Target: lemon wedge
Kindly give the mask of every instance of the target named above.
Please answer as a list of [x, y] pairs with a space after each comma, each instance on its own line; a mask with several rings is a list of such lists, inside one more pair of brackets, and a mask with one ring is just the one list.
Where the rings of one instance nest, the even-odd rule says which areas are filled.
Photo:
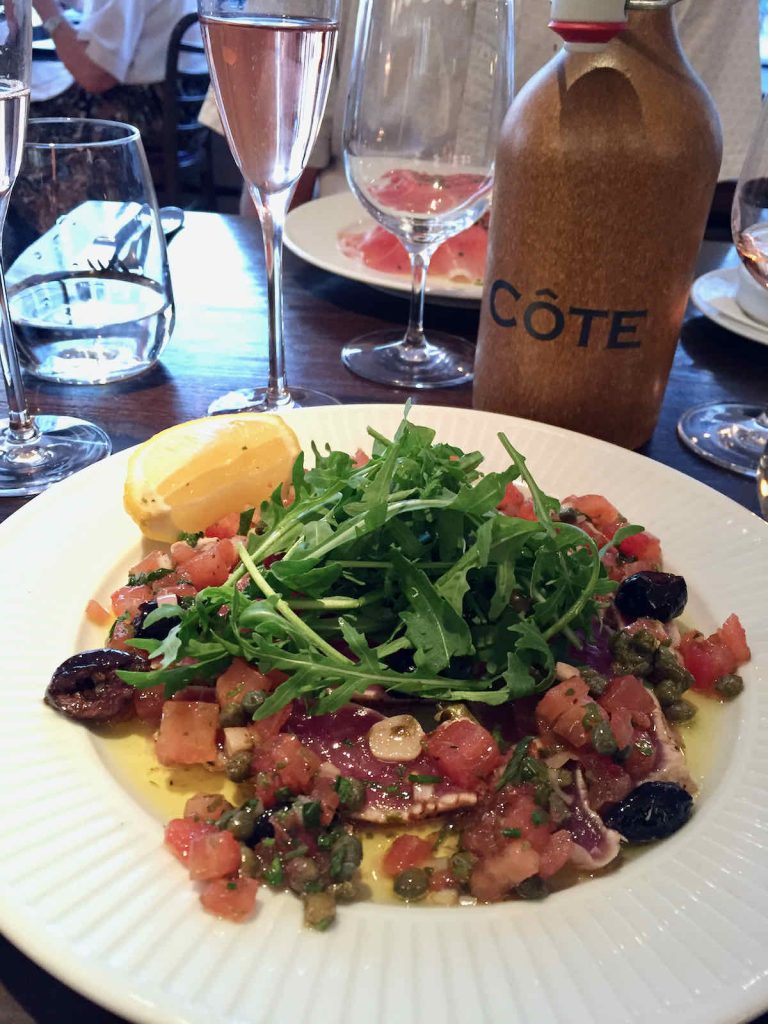
[[197, 532], [228, 514], [259, 506], [281, 484], [290, 481], [292, 467], [301, 447], [294, 432], [278, 415], [245, 412], [203, 418], [178, 424], [155, 435], [136, 448], [129, 458], [124, 493], [124, 508], [147, 538], [172, 543], [180, 532]]

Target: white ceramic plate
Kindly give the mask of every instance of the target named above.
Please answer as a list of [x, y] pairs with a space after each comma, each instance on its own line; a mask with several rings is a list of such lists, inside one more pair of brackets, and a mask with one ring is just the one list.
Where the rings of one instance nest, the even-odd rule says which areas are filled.
[[[603, 492], [633, 521], [645, 523], [663, 538], [669, 567], [687, 576], [691, 597], [686, 618], [709, 633], [735, 610], [746, 627], [753, 654], [742, 698], [720, 710], [709, 770], [695, 817], [681, 832], [612, 873], [539, 902], [447, 909], [360, 904], [342, 908], [337, 926], [324, 936], [302, 930], [297, 901], [261, 891], [257, 916], [244, 926], [218, 921], [203, 912], [184, 871], [162, 847], [161, 821], [106, 768], [99, 739], [46, 708], [41, 699], [51, 671], [65, 656], [100, 639], [83, 621], [82, 610], [92, 595], [104, 601], [142, 549], [135, 528], [121, 509], [126, 452], [95, 466], [39, 497], [0, 527], [0, 648], [4, 656], [0, 729], [3, 781], [0, 809], [0, 926], [15, 944], [71, 986], [130, 1020], [155, 1024], [395, 1024], [507, 1022], [511, 1024], [694, 1024], [736, 1024], [768, 1007], [768, 625], [764, 604], [768, 569], [768, 524], [699, 483], [633, 453], [554, 428], [502, 416], [416, 405], [411, 418], [435, 426], [440, 438], [485, 452], [489, 469], [503, 465], [497, 431], [504, 430], [551, 494]], [[367, 424], [392, 433], [400, 419], [400, 406], [340, 406], [289, 414], [303, 443], [327, 441], [347, 451], [366, 445]]]
[[[392, 292], [410, 295], [410, 280], [404, 276], [377, 272], [345, 256], [337, 246], [337, 234], [344, 230], [364, 230], [376, 224], [350, 191], [324, 197], [298, 207], [288, 215], [285, 230], [285, 245], [297, 255], [319, 268], [359, 282]], [[428, 301], [449, 305], [476, 306], [481, 302], [482, 287], [478, 285], [457, 284], [445, 278], [429, 274], [427, 280], [426, 292]]]
[[768, 345], [768, 327], [746, 314], [737, 303], [735, 297], [738, 285], [738, 267], [729, 267], [715, 270], [701, 276], [694, 282], [691, 292], [691, 299], [701, 312], [720, 326], [747, 339]]

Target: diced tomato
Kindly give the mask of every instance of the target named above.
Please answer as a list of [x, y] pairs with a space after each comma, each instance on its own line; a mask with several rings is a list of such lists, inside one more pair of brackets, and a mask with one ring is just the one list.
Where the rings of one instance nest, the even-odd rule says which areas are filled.
[[273, 688], [271, 681], [264, 675], [244, 660], [236, 657], [225, 671], [217, 678], [216, 691], [218, 702], [223, 707], [231, 703], [239, 703], [247, 693], [256, 690], [268, 692]]
[[534, 509], [532, 500], [524, 495], [514, 483], [509, 483], [506, 487], [505, 494], [502, 500], [497, 507], [499, 511], [506, 515], [517, 518], [534, 521], [537, 517]]
[[427, 753], [436, 763], [441, 773], [451, 781], [469, 788], [477, 786], [478, 782], [489, 775], [502, 761], [496, 741], [488, 731], [478, 724], [468, 719], [458, 719], [441, 725], [425, 737], [424, 746]]
[[153, 596], [151, 587], [146, 585], [126, 586], [119, 588], [111, 595], [112, 610], [117, 618], [127, 613], [132, 618], [136, 615], [141, 604], [151, 600]]
[[595, 494], [580, 495], [570, 495], [562, 501], [562, 506], [574, 508], [589, 518], [596, 527], [607, 539], [611, 539], [620, 525], [626, 522], [616, 507], [611, 504], [604, 496]]
[[139, 651], [127, 642], [135, 637], [135, 630], [131, 619], [127, 617], [122, 618], [118, 618], [113, 627], [106, 645], [112, 648], [127, 650], [135, 654]]
[[206, 545], [183, 565], [184, 574], [198, 590], [211, 586], [221, 586], [227, 579], [237, 559], [236, 547], [230, 539], [224, 539], [213, 545]]
[[634, 728], [632, 719], [633, 715], [628, 708], [618, 707], [610, 713], [610, 727], [617, 746], [620, 750], [630, 745], [632, 742], [634, 734]]
[[568, 830], [561, 829], [551, 834], [545, 848], [540, 853], [540, 861], [538, 873], [544, 879], [550, 878], [565, 866], [569, 861], [573, 844], [572, 834]]
[[211, 703], [166, 701], [163, 707], [159, 731], [155, 743], [156, 756], [162, 765], [185, 764], [199, 764], [214, 761], [217, 753], [216, 742], [216, 732], [218, 727], [219, 711], [218, 705]]
[[191, 880], [204, 881], [235, 874], [240, 867], [240, 845], [230, 831], [215, 829], [211, 832], [205, 832], [193, 835], [190, 841], [186, 862]]
[[396, 838], [388, 848], [382, 860], [382, 869], [385, 874], [393, 878], [404, 870], [423, 866], [433, 855], [433, 843], [427, 840], [411, 834], [402, 834]]
[[240, 877], [232, 879], [221, 878], [212, 880], [205, 885], [200, 895], [201, 902], [205, 909], [219, 917], [238, 922], [245, 920], [252, 914], [256, 903], [256, 896], [259, 886], [259, 882], [253, 878]]
[[175, 572], [163, 577], [152, 585], [153, 597], [158, 603], [162, 603], [164, 598], [175, 596], [176, 598], [196, 596], [196, 587], [181, 573], [175, 573]]
[[470, 880], [470, 893], [480, 900], [490, 902], [500, 900], [524, 880], [538, 873], [540, 866], [540, 856], [526, 840], [511, 840], [499, 852], [484, 858], [474, 867]]
[[731, 614], [718, 631], [718, 635], [728, 647], [737, 661], [737, 667], [751, 659], [751, 653], [746, 638], [746, 633], [737, 615]]
[[108, 626], [112, 619], [112, 614], [97, 601], [91, 598], [87, 603], [85, 613], [87, 620], [97, 626], [102, 627]]
[[618, 546], [622, 555], [633, 558], [638, 561], [658, 566], [663, 562], [660, 540], [646, 530], [625, 539]]
[[159, 550], [153, 550], [148, 554], [129, 570], [129, 575], [134, 576], [151, 573], [161, 569], [172, 569], [171, 559], [168, 554]]
[[133, 696], [134, 711], [137, 717], [143, 721], [154, 723], [159, 723], [161, 719], [163, 706], [165, 702], [164, 686], [161, 684], [156, 686], [145, 688], [135, 688]]
[[540, 726], [550, 730], [557, 737], [577, 749], [591, 745], [591, 733], [584, 723], [587, 705], [594, 705], [594, 714], [605, 718], [605, 712], [594, 701], [589, 692], [587, 685], [581, 677], [574, 676], [552, 687], [542, 698], [537, 705], [536, 714]]
[[432, 871], [429, 878], [428, 887], [430, 892], [436, 892], [451, 889], [458, 889], [459, 884], [456, 879], [448, 869], [443, 868]]
[[652, 713], [656, 705], [652, 694], [637, 677], [630, 675], [614, 677], [598, 701], [601, 707], [608, 712], [611, 713], [619, 709], [641, 712], [648, 714]]
[[679, 649], [686, 669], [694, 676], [695, 688], [707, 692], [714, 690], [715, 683], [721, 676], [734, 673], [751, 656], [744, 631], [737, 616], [731, 615], [719, 630], [707, 637], [694, 631], [684, 634]]
[[629, 756], [623, 761], [622, 766], [624, 770], [634, 782], [638, 782], [652, 772], [656, 765], [658, 757], [658, 750], [651, 733], [645, 730], [635, 730], [632, 739]]
[[165, 829], [164, 840], [165, 844], [183, 864], [187, 863], [191, 841], [198, 836], [218, 832], [217, 828], [213, 825], [201, 820], [196, 820], [190, 817], [186, 817], [170, 820]]
[[296, 794], [308, 793], [321, 764], [320, 758], [310, 750], [302, 745], [296, 736], [289, 734], [279, 734], [254, 752], [253, 767], [255, 772], [274, 773], [277, 787], [286, 787]]
[[188, 799], [184, 809], [184, 817], [209, 822], [216, 821], [226, 811], [232, 809], [232, 804], [220, 794], [198, 793]]
[[223, 539], [224, 538], [231, 538], [237, 535], [239, 532], [240, 513], [230, 513], [209, 526], [204, 530], [205, 536]]
[[272, 715], [254, 722], [250, 723], [247, 727], [251, 735], [254, 744], [261, 744], [277, 735], [290, 717], [292, 712], [293, 702], [291, 702], [280, 710]]

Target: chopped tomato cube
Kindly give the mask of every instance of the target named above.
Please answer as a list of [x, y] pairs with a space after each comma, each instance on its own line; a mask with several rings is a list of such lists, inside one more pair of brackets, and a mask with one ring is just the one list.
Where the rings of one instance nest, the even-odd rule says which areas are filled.
[[560, 829], [549, 837], [547, 845], [540, 854], [539, 875], [545, 879], [552, 877], [568, 863], [573, 845], [572, 835], [568, 830]]
[[192, 839], [197, 836], [218, 831], [214, 825], [201, 820], [196, 820], [190, 817], [185, 817], [171, 820], [165, 828], [164, 840], [165, 844], [181, 862], [186, 864]]
[[156, 686], [145, 688], [135, 688], [133, 696], [134, 711], [137, 717], [143, 721], [154, 723], [159, 723], [161, 719], [163, 706], [165, 702], [164, 686], [160, 684]]
[[619, 549], [622, 555], [633, 558], [638, 561], [655, 565], [660, 565], [662, 560], [662, 554], [660, 540], [650, 533], [644, 531], [624, 539], [619, 545]]
[[746, 638], [746, 633], [737, 615], [731, 614], [717, 632], [717, 634], [727, 646], [738, 663], [737, 667], [750, 660], [751, 654]]
[[235, 512], [227, 515], [218, 520], [206, 528], [204, 532], [206, 537], [221, 538], [219, 539], [235, 537], [239, 532], [240, 514]]
[[236, 657], [225, 671], [217, 678], [216, 687], [216, 693], [219, 704], [223, 707], [231, 703], [238, 703], [242, 700], [246, 693], [257, 690], [265, 692], [269, 692], [273, 687], [272, 683], [260, 672], [244, 660]]
[[280, 734], [266, 742], [262, 748], [255, 751], [253, 761], [254, 772], [274, 773], [278, 787], [286, 787], [296, 794], [308, 793], [321, 764], [320, 758], [310, 750], [302, 745], [296, 736], [291, 734]]
[[468, 719], [459, 719], [441, 725], [425, 737], [424, 746], [427, 753], [436, 763], [441, 773], [447, 778], [461, 786], [474, 787], [482, 779], [489, 775], [502, 761], [497, 744], [490, 732], [478, 724]]
[[200, 764], [214, 761], [217, 753], [216, 738], [219, 716], [219, 709], [217, 704], [203, 702], [166, 701], [163, 706], [161, 723], [155, 743], [156, 756], [162, 765], [183, 764]]
[[386, 851], [382, 863], [382, 869], [389, 877], [394, 877], [404, 870], [423, 866], [433, 855], [433, 843], [428, 840], [409, 834], [404, 834], [397, 837]]
[[205, 909], [219, 917], [238, 922], [243, 921], [251, 915], [255, 907], [257, 893], [259, 886], [259, 882], [253, 878], [240, 877], [231, 879], [221, 878], [210, 881], [205, 885], [200, 895], [201, 902]]
[[680, 644], [680, 651], [685, 667], [694, 676], [695, 688], [707, 692], [714, 690], [715, 684], [721, 676], [732, 674], [751, 656], [743, 628], [737, 616], [731, 614], [719, 630], [707, 637], [694, 631], [684, 634]]
[[497, 507], [500, 512], [511, 517], [533, 521], [537, 519], [532, 500], [524, 495], [514, 483], [509, 483], [506, 487], [505, 494], [502, 500]]
[[97, 626], [103, 627], [109, 624], [112, 619], [112, 614], [97, 601], [92, 599], [87, 602], [85, 613], [87, 619], [92, 623]]
[[191, 837], [186, 861], [191, 880], [201, 881], [219, 878], [236, 873], [240, 865], [240, 845], [230, 831], [216, 829], [212, 831], [202, 832]]
[[184, 574], [198, 590], [211, 586], [221, 586], [227, 579], [237, 559], [236, 547], [230, 539], [223, 539], [212, 545], [205, 546], [184, 564], [183, 568]]
[[136, 615], [141, 604], [151, 600], [153, 596], [151, 587], [146, 585], [126, 586], [119, 588], [111, 595], [112, 610], [117, 618], [127, 613], [132, 619]]
[[133, 576], [137, 576], [154, 572], [160, 569], [169, 569], [172, 567], [169, 555], [159, 550], [153, 550], [148, 554], [129, 570], [129, 575]]

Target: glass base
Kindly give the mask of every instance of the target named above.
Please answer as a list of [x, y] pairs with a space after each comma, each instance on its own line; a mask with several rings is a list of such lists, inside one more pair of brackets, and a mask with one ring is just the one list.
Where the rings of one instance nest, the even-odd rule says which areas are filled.
[[277, 413], [296, 408], [305, 408], [339, 404], [340, 400], [319, 391], [296, 387], [292, 387], [286, 398], [277, 400], [274, 394], [266, 388], [262, 388], [248, 391], [234, 391], [226, 393], [212, 402], [208, 407], [208, 415], [248, 411]]
[[756, 406], [737, 403], [712, 403], [688, 409], [680, 418], [677, 428], [678, 436], [695, 453], [708, 461], [742, 475], [755, 476], [759, 461], [768, 443], [768, 418], [765, 410]]
[[7, 497], [37, 494], [74, 473], [108, 456], [112, 449], [111, 441], [105, 432], [89, 422], [66, 416], [41, 415], [33, 418], [41, 436], [25, 445], [9, 441], [6, 431], [9, 421], [0, 420], [0, 496]]
[[466, 340], [450, 334], [430, 331], [424, 346], [407, 345], [402, 334], [396, 334], [390, 329], [375, 332], [350, 342], [342, 349], [342, 360], [349, 370], [362, 378], [383, 384], [406, 388], [426, 389], [456, 386], [472, 382], [475, 351], [474, 346]]

